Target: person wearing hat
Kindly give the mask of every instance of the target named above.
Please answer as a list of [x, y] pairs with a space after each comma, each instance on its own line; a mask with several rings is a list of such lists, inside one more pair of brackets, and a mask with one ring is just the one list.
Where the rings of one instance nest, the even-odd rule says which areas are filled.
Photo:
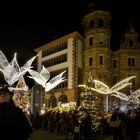
[[12, 99], [13, 92], [9, 91], [8, 87], [1, 87], [0, 90], [0, 140], [7, 140], [11, 139], [16, 140], [27, 140], [30, 136], [33, 131], [29, 121], [28, 120], [26, 116], [20, 108], [16, 106], [15, 105]]

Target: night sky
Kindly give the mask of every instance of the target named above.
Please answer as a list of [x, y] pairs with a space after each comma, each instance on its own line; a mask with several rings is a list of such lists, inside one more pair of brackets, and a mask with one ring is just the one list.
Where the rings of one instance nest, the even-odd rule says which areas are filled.
[[112, 44], [111, 46], [112, 50], [117, 49], [120, 42], [120, 39], [126, 30], [128, 30], [129, 24], [130, 22], [133, 23], [135, 30], [140, 33], [140, 29], [139, 24], [140, 26], [139, 15], [140, 11], [139, 4], [134, 0], [123, 2], [123, 0], [116, 0], [116, 3], [112, 0], [65, 0], [46, 0], [46, 2], [39, 0], [39, 1], [19, 0], [18, 2], [16, 1], [0, 3], [0, 48], [8, 58], [10, 62], [14, 52], [18, 52], [18, 60], [21, 65], [35, 54], [34, 49], [52, 40], [62, 36], [62, 35], [67, 34], [76, 30], [81, 31], [81, 23], [83, 16], [87, 13], [88, 9], [88, 5], [90, 1], [94, 1], [95, 5], [95, 8], [103, 9], [107, 9], [111, 12], [112, 18], [111, 24], [112, 40]]

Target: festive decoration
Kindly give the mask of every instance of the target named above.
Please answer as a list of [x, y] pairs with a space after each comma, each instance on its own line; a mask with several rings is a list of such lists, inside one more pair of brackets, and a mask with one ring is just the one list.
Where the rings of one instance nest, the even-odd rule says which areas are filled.
[[128, 102], [137, 103], [135, 104], [140, 104], [140, 98], [139, 100], [140, 94], [140, 89], [136, 90], [135, 92], [131, 93], [132, 94], [128, 96], [120, 92], [116, 92], [116, 94], [115, 94], [110, 95], [118, 98], [122, 100], [124, 100]]
[[63, 111], [67, 112], [77, 110], [76, 102], [63, 103], [59, 102], [58, 101], [58, 106], [54, 108], [52, 108], [52, 110], [57, 111], [62, 111], [63, 113]]
[[130, 98], [126, 95], [120, 92], [115, 92], [115, 94], [110, 95], [118, 98], [122, 100], [128, 101], [129, 99]]
[[37, 56], [37, 55], [33, 57], [29, 60], [20, 68], [18, 63], [17, 60], [17, 55], [15, 52], [13, 60], [9, 63], [7, 59], [3, 53], [2, 52], [1, 50], [0, 52], [0, 70], [4, 75], [4, 77], [7, 83], [11, 86], [17, 81], [18, 81], [20, 77], [24, 75], [31, 67], [31, 65], [34, 60]]
[[[114, 93], [115, 93], [120, 90], [124, 88], [129, 85], [131, 85], [131, 83], [127, 83], [132, 79], [136, 77], [137, 76], [132, 76], [130, 77], [129, 77], [121, 81], [116, 84], [111, 88], [109, 90], [109, 87], [105, 84], [102, 82], [98, 80], [94, 80], [94, 86], [96, 87], [91, 87], [91, 90], [98, 92], [102, 94], [108, 95]], [[86, 85], [79, 85], [79, 87], [83, 87], [86, 88]]]
[[28, 89], [28, 87], [27, 86], [19, 88], [15, 87], [10, 87], [6, 85], [2, 85], [4, 86], [0, 87], [0, 89], [6, 87], [7, 87], [9, 91], [13, 92], [14, 91], [27, 91]]
[[30, 78], [35, 80], [36, 82], [44, 87], [46, 92], [47, 92], [56, 87], [57, 85], [66, 80], [65, 77], [62, 77], [63, 75], [66, 71], [64, 71], [50, 80], [51, 81], [47, 82], [49, 79], [50, 78], [50, 74], [48, 70], [43, 66], [41, 71], [40, 73], [36, 71], [29, 69], [28, 68], [28, 72], [29, 72], [31, 76], [27, 76]]
[[[136, 77], [137, 76], [133, 76], [129, 77], [121, 81], [116, 84], [111, 88], [110, 88], [105, 84], [98, 80], [94, 80], [94, 87], [89, 88], [93, 91], [95, 91], [102, 94], [106, 95], [106, 112], [108, 112], [108, 95], [115, 93], [116, 93], [120, 90], [126, 87], [127, 86], [133, 84], [128, 82], [130, 81], [130, 80]], [[84, 85], [79, 85], [79, 87], [83, 87], [85, 88], [88, 86]]]
[[93, 128], [98, 127], [94, 125], [97, 124], [96, 121], [96, 116], [97, 108], [95, 104], [95, 100], [98, 98], [93, 94], [93, 90], [92, 92], [91, 88], [93, 85], [94, 81], [91, 75], [91, 73], [89, 73], [88, 81], [87, 85], [89, 86], [86, 86], [85, 91], [81, 93], [81, 104], [79, 108], [80, 118], [82, 120], [86, 112], [92, 117], [93, 126], [92, 126]]
[[[14, 92], [13, 99], [16, 105], [20, 107], [20, 109], [21, 107], [23, 111], [28, 111], [28, 107], [30, 106], [30, 95], [27, 89], [26, 91], [24, 90], [18, 90], [17, 92], [17, 90]], [[17, 84], [16, 88], [22, 89], [23, 87], [27, 87], [27, 85], [26, 84], [23, 76], [21, 76]]]
[[28, 91], [28, 86], [23, 86], [25, 87], [16, 88], [18, 87], [8, 87], [9, 90], [13, 92], [14, 91]]

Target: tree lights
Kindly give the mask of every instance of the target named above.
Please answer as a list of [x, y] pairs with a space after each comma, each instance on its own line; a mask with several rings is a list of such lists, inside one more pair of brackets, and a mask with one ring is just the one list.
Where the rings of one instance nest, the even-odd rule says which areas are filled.
[[[85, 91], [81, 93], [81, 104], [79, 108], [80, 117], [81, 121], [84, 116], [86, 112], [89, 113], [92, 119], [93, 125], [94, 123], [95, 125], [96, 120], [96, 116], [97, 108], [95, 104], [95, 100], [98, 98], [93, 94], [93, 90], [92, 92], [91, 87], [93, 83], [93, 79], [91, 75], [91, 73], [89, 73], [88, 82], [87, 84], [90, 85], [85, 87]], [[94, 125], [92, 126], [95, 127]]]
[[[23, 111], [28, 111], [28, 107], [30, 107], [30, 95], [28, 91], [29, 90], [18, 90], [14, 91], [13, 99], [16, 105], [20, 107], [20, 109], [21, 107]], [[18, 88], [27, 87], [27, 85], [26, 84], [23, 76], [21, 76], [18, 82], [16, 87]]]

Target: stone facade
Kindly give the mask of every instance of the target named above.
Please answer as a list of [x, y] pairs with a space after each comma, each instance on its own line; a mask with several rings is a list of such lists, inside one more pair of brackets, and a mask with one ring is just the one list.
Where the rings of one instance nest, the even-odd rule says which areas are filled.
[[[56, 102], [60, 101], [59, 99], [61, 95], [65, 95], [67, 98], [67, 102], [73, 101], [78, 102], [79, 96], [80, 96], [80, 92], [77, 86], [82, 83], [86, 85], [88, 74], [90, 71], [94, 78], [103, 82], [110, 87], [111, 87], [116, 83], [130, 76], [134, 75], [137, 77], [132, 82], [133, 84], [131, 88], [134, 90], [138, 89], [140, 86], [140, 45], [138, 39], [138, 33], [134, 29], [132, 25], [130, 26], [129, 30], [125, 33], [123, 38], [120, 44], [120, 49], [113, 52], [111, 49], [111, 37], [110, 26], [111, 16], [108, 11], [99, 10], [95, 10], [88, 14], [83, 17], [82, 23], [84, 32], [83, 37], [79, 32], [74, 32], [57, 39], [38, 48], [35, 51], [40, 54], [38, 60], [38, 71], [40, 71], [43, 63], [44, 62], [62, 55], [63, 54], [67, 54], [67, 58], [65, 62], [52, 65], [46, 68], [51, 72], [64, 69], [68, 69], [67, 80], [67, 87], [54, 89], [45, 96], [46, 100], [50, 100], [51, 96], [55, 96]], [[66, 41], [68, 47], [58, 52], [56, 51], [52, 53], [43, 57], [43, 51], [59, 44]], [[104, 105], [105, 99], [101, 94], [101, 96], [97, 95], [99, 99], [97, 103], [99, 106]], [[129, 94], [130, 88], [123, 90]]]

